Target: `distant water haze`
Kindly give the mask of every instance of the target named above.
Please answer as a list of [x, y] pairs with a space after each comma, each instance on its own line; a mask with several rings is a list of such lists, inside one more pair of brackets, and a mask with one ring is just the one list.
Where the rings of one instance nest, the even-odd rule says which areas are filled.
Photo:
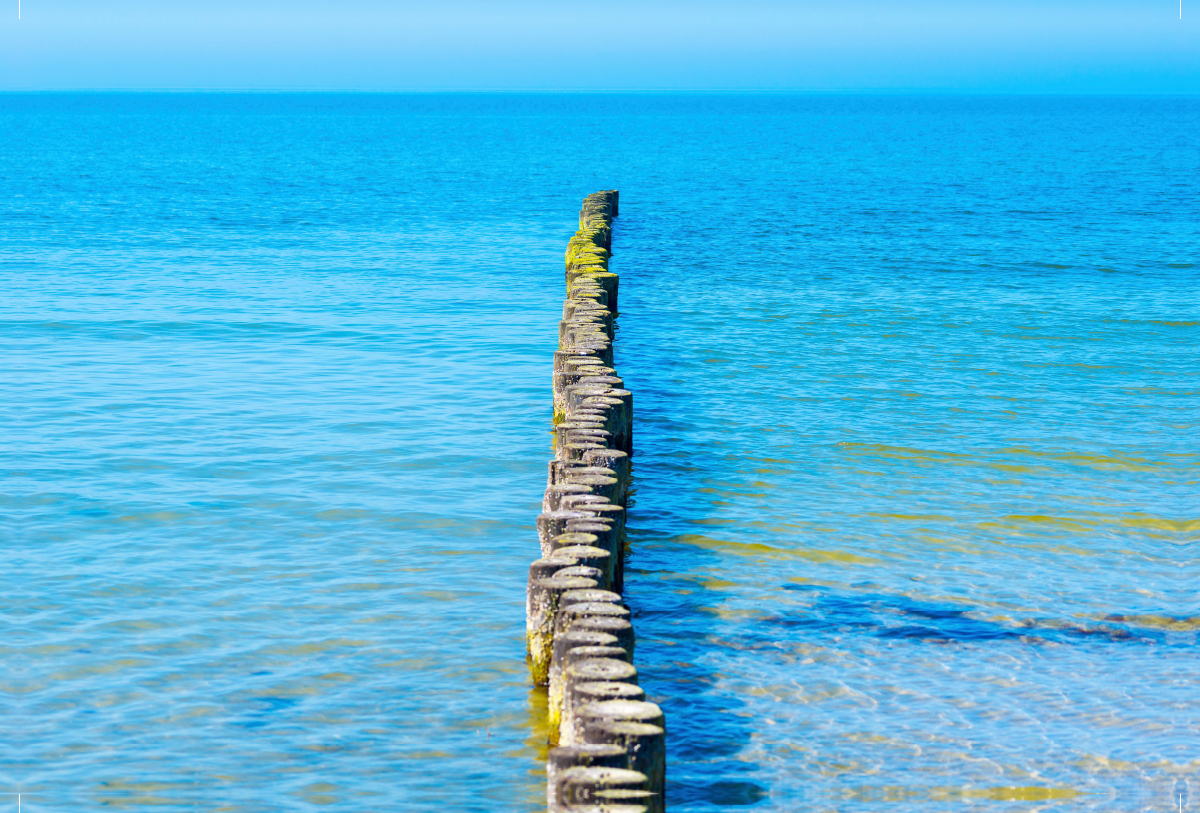
[[1192, 93], [1200, 91], [1200, 13], [1171, 0], [1110, 2], [1012, 0], [979, 2], [853, 0], [842, 2], [755, 0], [748, 2], [613, 2], [602, 4], [460, 0], [438, 3], [315, 0], [238, 2], [118, 0], [102, 3], [79, 0], [4, 0], [11, 7], [0, 11], [0, 88], [11, 89], [430, 89], [523, 90], [572, 89], [693, 89], [940, 90], [953, 92]]

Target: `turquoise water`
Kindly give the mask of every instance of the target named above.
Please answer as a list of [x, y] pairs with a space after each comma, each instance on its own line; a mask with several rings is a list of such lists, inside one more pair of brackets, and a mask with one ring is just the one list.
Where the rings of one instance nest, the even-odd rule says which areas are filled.
[[642, 684], [669, 715], [669, 799], [674, 810], [1169, 810], [1196, 803], [1200, 764], [1197, 682], [1200, 374], [1200, 101], [1183, 99], [683, 96], [88, 95], [0, 95], [0, 269], [6, 293], [2, 330], [3, 600], [0, 786], [36, 813], [113, 806], [217, 810], [535, 810], [543, 789], [539, 694], [528, 689], [523, 658], [523, 590], [549, 453], [549, 366], [562, 299], [562, 254], [583, 194], [621, 188], [613, 268], [623, 275], [618, 365], [638, 405], [628, 598], [636, 614]]

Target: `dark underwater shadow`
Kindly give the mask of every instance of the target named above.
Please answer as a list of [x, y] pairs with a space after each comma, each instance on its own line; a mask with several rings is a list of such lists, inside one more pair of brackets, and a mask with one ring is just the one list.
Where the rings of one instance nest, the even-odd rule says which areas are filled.
[[[1192, 619], [1161, 616], [1110, 615], [1092, 621], [1050, 617], [1030, 617], [1009, 623], [978, 617], [975, 608], [914, 598], [910, 596], [863, 591], [852, 592], [819, 585], [787, 584], [782, 589], [807, 594], [809, 604], [801, 611], [775, 614], [760, 620], [763, 625], [822, 636], [836, 630], [854, 630], [864, 635], [884, 639], [913, 639], [949, 643], [975, 643], [1004, 640], [1018, 640], [1030, 643], [1052, 642], [1062, 644], [1085, 642], [1167, 645], [1179, 643], [1174, 628], [1191, 626]], [[1146, 618], [1171, 621], [1152, 626]]]
[[645, 407], [646, 397], [640, 406], [638, 430], [664, 441], [643, 443], [634, 459], [635, 481], [640, 491], [630, 503], [629, 520], [630, 553], [627, 562], [626, 598], [633, 612], [638, 635], [637, 663], [647, 698], [663, 707], [667, 723], [667, 803], [669, 808], [702, 811], [752, 806], [767, 798], [770, 790], [754, 777], [755, 765], [737, 757], [751, 742], [754, 722], [742, 712], [746, 704], [730, 691], [720, 688], [720, 676], [708, 664], [713, 647], [713, 605], [720, 601], [691, 575], [712, 570], [719, 561], [718, 554], [694, 546], [670, 541], [680, 533], [680, 524], [704, 509], [702, 500], [694, 500], [706, 471], [703, 450], [691, 449], [685, 460], [669, 453], [670, 439], [678, 430], [664, 414]]

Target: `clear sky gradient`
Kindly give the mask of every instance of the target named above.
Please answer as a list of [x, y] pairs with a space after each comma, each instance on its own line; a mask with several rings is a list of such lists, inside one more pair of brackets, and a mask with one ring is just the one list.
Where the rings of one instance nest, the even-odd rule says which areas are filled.
[[18, 22], [18, 0], [0, 0], [0, 89], [233, 89], [486, 90], [711, 89], [910, 90], [971, 92], [1132, 93], [1200, 93], [1200, 0], [1184, 0], [1182, 22], [1176, 0], [807, 0], [547, 2], [539, 0], [417, 2], [396, 0], [22, 0]]

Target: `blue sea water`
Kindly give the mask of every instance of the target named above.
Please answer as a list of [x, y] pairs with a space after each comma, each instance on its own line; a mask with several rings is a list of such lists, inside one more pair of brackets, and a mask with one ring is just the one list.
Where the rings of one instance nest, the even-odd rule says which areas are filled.
[[683, 95], [0, 94], [0, 277], [3, 281], [0, 524], [0, 793], [22, 793], [23, 809], [536, 811], [544, 794], [542, 696], [528, 686], [523, 658], [524, 586], [549, 453], [549, 367], [562, 301], [562, 254], [583, 194], [620, 188], [613, 267], [623, 278], [616, 364], [635, 396], [635, 496], [627, 593], [636, 617], [642, 686], [667, 710], [672, 811], [1174, 810], [1200, 799], [1200, 447], [1200, 99], [1144, 98]]

